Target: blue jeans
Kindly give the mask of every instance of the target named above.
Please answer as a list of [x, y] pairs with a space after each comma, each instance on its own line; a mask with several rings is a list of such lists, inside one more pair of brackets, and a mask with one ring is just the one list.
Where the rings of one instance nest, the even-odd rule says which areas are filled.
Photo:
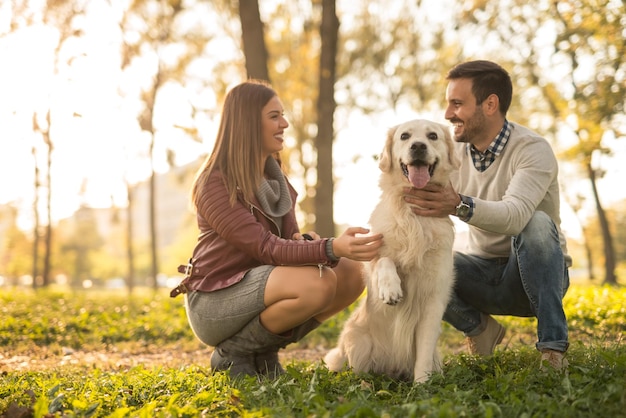
[[536, 317], [538, 341], [535, 346], [540, 351], [550, 349], [565, 352], [569, 346], [567, 322], [563, 308], [562, 300], [569, 286], [569, 274], [564, 259], [556, 226], [548, 215], [543, 212], [536, 212], [520, 235], [512, 237], [510, 257], [504, 258], [486, 259], [458, 252], [454, 254], [456, 277], [454, 290], [443, 319], [468, 336], [474, 336], [480, 334], [486, 326], [486, 314]]

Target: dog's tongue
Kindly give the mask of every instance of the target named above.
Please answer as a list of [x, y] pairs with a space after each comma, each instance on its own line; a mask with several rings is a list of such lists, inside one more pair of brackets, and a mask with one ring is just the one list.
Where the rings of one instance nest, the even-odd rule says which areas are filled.
[[407, 167], [408, 169], [408, 178], [411, 183], [415, 188], [420, 189], [426, 186], [430, 179], [430, 175], [429, 173], [428, 166], [421, 165], [416, 167], [411, 165]]

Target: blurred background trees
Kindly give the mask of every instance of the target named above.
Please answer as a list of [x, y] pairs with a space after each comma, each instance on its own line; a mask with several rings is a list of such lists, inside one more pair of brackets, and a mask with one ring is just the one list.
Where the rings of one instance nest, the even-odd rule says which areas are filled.
[[27, 161], [12, 168], [11, 175], [27, 187], [6, 183], [0, 196], [0, 274], [6, 284], [46, 285], [56, 281], [78, 287], [88, 283], [133, 286], [163, 286], [190, 254], [196, 239], [195, 219], [188, 206], [188, 192], [195, 170], [212, 147], [221, 101], [228, 88], [250, 77], [268, 79], [282, 98], [291, 125], [282, 157], [299, 192], [299, 219], [302, 230], [315, 230], [326, 236], [335, 235], [356, 217], [337, 223], [337, 211], [350, 212], [337, 198], [346, 196], [345, 173], [355, 166], [364, 167], [363, 180], [348, 202], [357, 210], [377, 196], [376, 175], [376, 158], [387, 128], [409, 117], [425, 117], [442, 122], [446, 72], [458, 62], [476, 58], [496, 60], [511, 72], [516, 91], [509, 117], [535, 129], [551, 141], [560, 159], [563, 197], [579, 221], [581, 234], [569, 240], [576, 264], [590, 278], [602, 273], [604, 283], [615, 284], [626, 256], [622, 238], [626, 196], [597, 187], [611, 175], [612, 153], [625, 135], [624, 99], [626, 95], [626, 4], [617, 0], [506, 1], [494, 2], [450, 0], [397, 1], [277, 0], [273, 2], [214, 0], [49, 0], [45, 3], [17, 0], [0, 6], [0, 52], [7, 63], [0, 73], [0, 138], [0, 168], [15, 160]]

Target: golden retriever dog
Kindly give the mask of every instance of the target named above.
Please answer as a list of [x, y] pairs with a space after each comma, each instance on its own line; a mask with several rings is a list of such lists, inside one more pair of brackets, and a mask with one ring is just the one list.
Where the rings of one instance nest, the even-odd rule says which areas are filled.
[[415, 215], [403, 197], [403, 187], [423, 188], [429, 183], [447, 185], [451, 174], [458, 166], [453, 149], [453, 143], [447, 126], [427, 120], [418, 119], [403, 123], [390, 129], [378, 163], [381, 171], [379, 182], [381, 192], [380, 199], [370, 217], [371, 233], [383, 233], [384, 243], [378, 257], [367, 264], [367, 294], [344, 325], [336, 347], [329, 351], [323, 360], [331, 371], [338, 371], [348, 366], [355, 372], [370, 372], [384, 374], [394, 378], [425, 382], [432, 373], [441, 371], [441, 363], [437, 348], [443, 314], [449, 299], [454, 280], [452, 250], [454, 238], [454, 227], [450, 218], [422, 217]]

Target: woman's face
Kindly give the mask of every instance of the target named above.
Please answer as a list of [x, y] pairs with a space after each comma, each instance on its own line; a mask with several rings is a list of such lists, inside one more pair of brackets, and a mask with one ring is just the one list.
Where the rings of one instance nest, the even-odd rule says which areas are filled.
[[262, 151], [264, 160], [269, 156], [283, 149], [284, 136], [284, 131], [289, 125], [284, 116], [284, 108], [278, 96], [275, 96], [263, 107], [261, 116], [262, 136]]

